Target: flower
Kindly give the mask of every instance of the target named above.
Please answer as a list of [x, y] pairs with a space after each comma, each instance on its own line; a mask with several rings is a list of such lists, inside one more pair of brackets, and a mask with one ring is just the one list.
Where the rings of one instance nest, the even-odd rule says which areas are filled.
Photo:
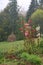
[[20, 31], [24, 30], [22, 29], [24, 28], [19, 28]]
[[27, 23], [25, 23], [24, 26], [25, 27], [29, 26], [29, 24]]
[[26, 37], [30, 34], [29, 33], [28, 31], [25, 31], [25, 35]]

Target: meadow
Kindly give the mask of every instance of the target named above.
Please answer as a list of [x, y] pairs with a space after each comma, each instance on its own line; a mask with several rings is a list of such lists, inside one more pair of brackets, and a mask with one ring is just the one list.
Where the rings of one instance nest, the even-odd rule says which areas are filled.
[[13, 42], [0, 42], [0, 52], [7, 52], [11, 50], [12, 49], [15, 51], [13, 52], [19, 51], [24, 49], [24, 44], [23, 46], [24, 42], [25, 41], [17, 41]]
[[[43, 51], [42, 49], [43, 47], [41, 49], [38, 47], [36, 49], [35, 48], [32, 48], [31, 50], [28, 50], [32, 52], [32, 57], [30, 55], [26, 54], [28, 52], [24, 53], [25, 47], [24, 47], [24, 41], [23, 40], [20, 40], [20, 41], [15, 41], [15, 42], [0, 42], [0, 63], [1, 65], [4, 64], [4, 65], [30, 65], [30, 64], [26, 64], [23, 59], [22, 60], [20, 59], [20, 54], [22, 54], [23, 58], [27, 60], [29, 59], [30, 60], [31, 59], [32, 62], [39, 62], [41, 57], [42, 64], [40, 64], [40, 65], [43, 65], [43, 53], [42, 52], [40, 53], [40, 51]], [[30, 56], [30, 58], [24, 58], [28, 56]], [[38, 55], [40, 58], [37, 58]], [[36, 53], [35, 55], [33, 55], [34, 53]], [[43, 39], [40, 40], [43, 41]], [[32, 51], [32, 50], [35, 50], [35, 51]], [[42, 54], [42, 56], [40, 54]], [[32, 63], [31, 65], [33, 65]], [[38, 63], [37, 65], [39, 65]], [[25, 63], [25, 64], [22, 63]], [[36, 60], [38, 60], [36, 61]], [[22, 53], [23, 53], [23, 54]], [[36, 56], [35, 55], [36, 55]], [[31, 58], [32, 58], [32, 59]], [[35, 60], [35, 61], [34, 60]], [[34, 65], [35, 65], [35, 64]]]

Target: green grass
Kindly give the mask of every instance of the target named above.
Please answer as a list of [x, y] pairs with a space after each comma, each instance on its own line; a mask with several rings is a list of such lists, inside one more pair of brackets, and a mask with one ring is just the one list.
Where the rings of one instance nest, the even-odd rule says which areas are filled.
[[13, 49], [14, 51], [15, 52], [21, 50], [25, 49], [24, 48], [24, 44], [23, 46], [24, 42], [25, 41], [17, 41], [13, 42], [0, 42], [0, 52], [7, 52]]
[[[10, 54], [11, 50], [13, 50], [14, 54], [15, 52], [18, 52], [22, 50], [24, 50], [24, 41], [22, 40], [22, 41], [15, 41], [15, 42], [0, 42], [0, 54], [1, 52], [4, 53], [4, 52], [9, 52]], [[16, 64], [17, 62], [14, 63], [14, 60], [13, 61], [8, 61], [7, 63], [5, 59], [5, 64], [8, 64], [8, 65], [18, 65]], [[40, 40], [43, 40], [43, 39], [40, 39]], [[3, 63], [3, 62], [2, 63]], [[13, 63], [14, 63], [14, 64]]]
[[[21, 41], [9, 42], [0, 42], [0, 53], [3, 53], [4, 54], [5, 52], [12, 53], [11, 49], [12, 51], [13, 49], [13, 53], [18, 52], [22, 50], [24, 50], [24, 44], [23, 46], [24, 42], [23, 40]], [[8, 65], [15, 65], [13, 64], [17, 65], [15, 61], [15, 64], [13, 61], [15, 60], [11, 61], [8, 61], [8, 63], [5, 59], [5, 63], [3, 60], [2, 65], [3, 63], [3, 62]], [[1, 58], [0, 61], [2, 61]], [[2, 59], [3, 59], [3, 58], [2, 57]]]
[[[0, 42], [0, 52], [7, 52], [13, 49], [15, 51], [13, 52], [19, 51], [24, 49], [24, 41], [23, 40], [21, 41], [10, 42]], [[43, 40], [42, 38], [41, 40]], [[37, 45], [37, 42], [36, 43]]]

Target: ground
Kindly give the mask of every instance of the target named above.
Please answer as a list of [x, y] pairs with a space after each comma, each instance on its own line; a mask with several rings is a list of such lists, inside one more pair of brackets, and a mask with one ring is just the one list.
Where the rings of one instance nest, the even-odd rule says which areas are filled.
[[[14, 52], [14, 53], [18, 52], [22, 50], [23, 52], [24, 48], [24, 41], [23, 40], [21, 41], [9, 42], [0, 42], [0, 53], [3, 53], [3, 56], [7, 51], [9, 53]], [[9, 62], [9, 59], [6, 61], [5, 57], [3, 61], [5, 62], [2, 62], [2, 64], [13, 65], [15, 65], [13, 64], [17, 65], [18, 62], [16, 62], [14, 63], [15, 60], [10, 60]], [[2, 60], [0, 57], [0, 61]], [[42, 38], [41, 40], [43, 40]], [[42, 59], [43, 59], [43, 58], [42, 57]], [[43, 64], [42, 63], [42, 65], [43, 65]], [[0, 64], [1, 64], [1, 63], [0, 63]]]

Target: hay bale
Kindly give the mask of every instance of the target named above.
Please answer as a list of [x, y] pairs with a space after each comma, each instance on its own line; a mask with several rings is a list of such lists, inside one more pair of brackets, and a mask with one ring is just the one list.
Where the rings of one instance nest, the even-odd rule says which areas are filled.
[[14, 33], [11, 33], [8, 37], [8, 41], [11, 42], [15, 41], [16, 39], [16, 37]]

